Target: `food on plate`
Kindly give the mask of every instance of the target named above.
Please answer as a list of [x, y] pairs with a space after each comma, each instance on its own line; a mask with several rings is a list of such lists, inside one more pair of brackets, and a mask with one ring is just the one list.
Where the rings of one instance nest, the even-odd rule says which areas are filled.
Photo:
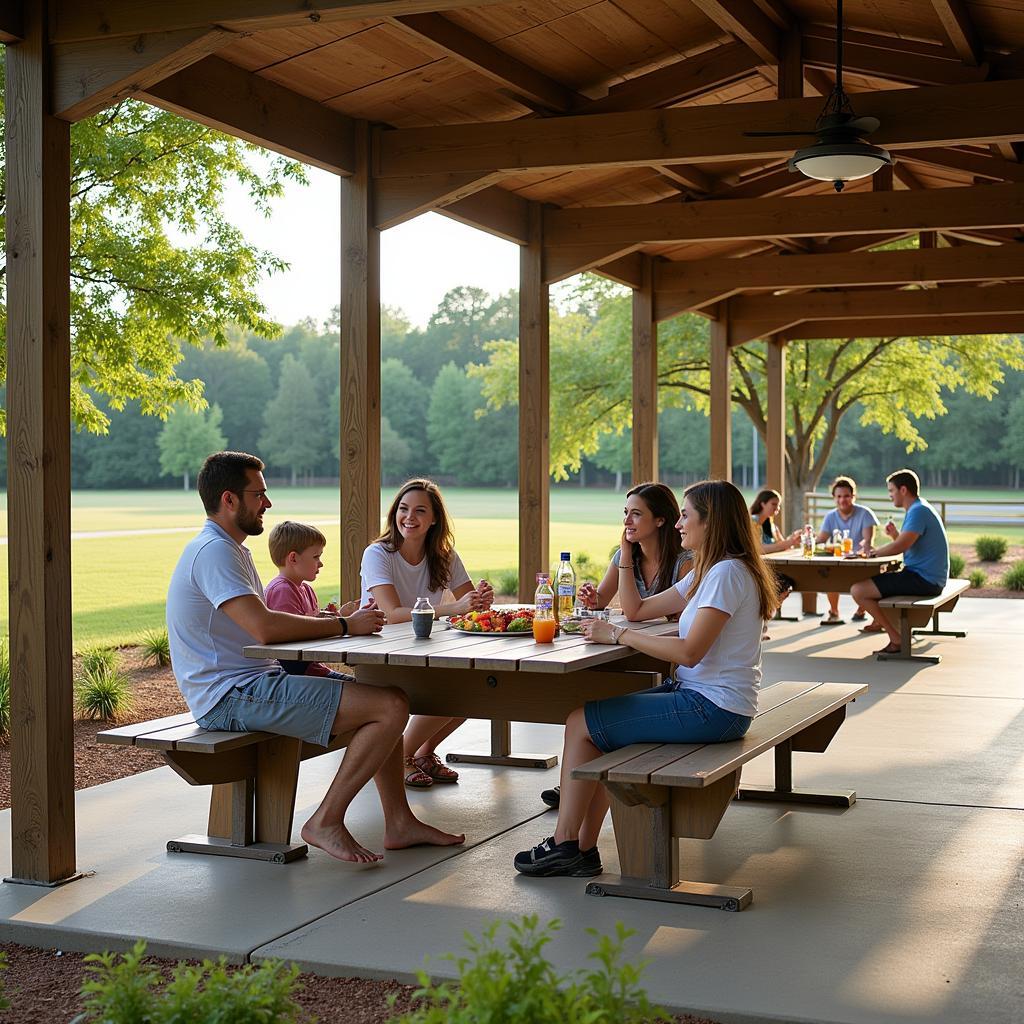
[[466, 632], [487, 633], [530, 633], [532, 629], [534, 608], [493, 608], [481, 611], [473, 611], [463, 615], [455, 615], [448, 618], [451, 628]]

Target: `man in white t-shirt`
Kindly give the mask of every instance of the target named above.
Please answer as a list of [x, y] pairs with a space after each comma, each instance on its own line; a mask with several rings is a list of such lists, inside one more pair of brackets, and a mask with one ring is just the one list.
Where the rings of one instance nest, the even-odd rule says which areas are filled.
[[211, 730], [268, 731], [326, 746], [331, 735], [352, 732], [343, 761], [321, 804], [301, 829], [302, 840], [341, 860], [367, 863], [383, 859], [357, 842], [344, 825], [345, 814], [353, 798], [372, 776], [377, 786], [385, 816], [384, 848], [393, 850], [419, 844], [454, 845], [464, 841], [464, 836], [444, 833], [418, 820], [410, 810], [403, 785], [401, 736], [408, 718], [408, 700], [402, 691], [329, 678], [288, 675], [275, 661], [245, 658], [244, 646], [378, 632], [385, 616], [374, 606], [344, 605], [341, 615], [315, 618], [270, 610], [245, 539], [263, 533], [263, 515], [270, 507], [261, 460], [244, 452], [221, 452], [207, 457], [196, 481], [208, 518], [203, 530], [186, 547], [172, 575], [166, 606], [173, 672], [198, 725]]
[[[878, 520], [874, 512], [866, 506], [855, 502], [857, 491], [855, 480], [847, 476], [837, 476], [833, 482], [831, 492], [837, 506], [827, 513], [816, 539], [819, 544], [829, 542], [836, 530], [849, 532], [853, 545], [852, 553], [867, 552], [872, 546]], [[839, 592], [828, 592], [829, 611], [823, 618], [822, 625], [836, 625], [844, 623], [839, 614]], [[853, 621], [862, 621], [867, 616], [859, 604], [853, 616]]]

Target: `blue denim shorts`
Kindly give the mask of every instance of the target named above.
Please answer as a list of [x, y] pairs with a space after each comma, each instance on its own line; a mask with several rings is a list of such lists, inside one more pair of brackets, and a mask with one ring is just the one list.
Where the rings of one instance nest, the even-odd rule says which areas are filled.
[[282, 670], [271, 670], [244, 684], [233, 688], [206, 714], [195, 721], [199, 726], [207, 730], [244, 731], [261, 731], [293, 737], [327, 747], [342, 695], [344, 678], [290, 675]]
[[753, 719], [722, 709], [697, 691], [667, 681], [660, 686], [619, 697], [587, 702], [584, 708], [586, 722], [591, 739], [600, 750], [606, 753], [637, 742], [686, 743], [708, 743], [732, 740], [744, 736]]

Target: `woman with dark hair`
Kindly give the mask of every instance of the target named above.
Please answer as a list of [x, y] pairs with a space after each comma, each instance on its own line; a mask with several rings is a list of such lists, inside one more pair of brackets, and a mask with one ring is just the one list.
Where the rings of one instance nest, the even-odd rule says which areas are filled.
[[797, 530], [784, 538], [774, 520], [780, 509], [782, 498], [778, 491], [766, 489], [759, 492], [749, 509], [751, 517], [759, 529], [763, 553], [772, 553], [791, 549], [800, 546], [801, 530]]
[[741, 492], [728, 481], [706, 481], [687, 488], [678, 524], [683, 546], [694, 554], [694, 567], [679, 583], [662, 593], [642, 599], [635, 585], [624, 538], [620, 567], [620, 600], [630, 620], [680, 614], [677, 637], [651, 635], [601, 621], [584, 624], [589, 642], [620, 644], [678, 666], [672, 678], [659, 687], [629, 695], [591, 702], [571, 713], [566, 724], [561, 767], [561, 803], [554, 835], [535, 848], [516, 854], [515, 869], [530, 876], [592, 876], [603, 871], [596, 843], [609, 805], [607, 791], [600, 783], [572, 778], [574, 768], [605, 753], [638, 742], [673, 743], [713, 743], [743, 737], [755, 715], [761, 675], [761, 638], [763, 623], [774, 613], [777, 603], [776, 579], [764, 558]]
[[[483, 579], [475, 588], [455, 548], [450, 520], [439, 487], [429, 479], [413, 479], [403, 484], [389, 508], [383, 533], [363, 552], [361, 567], [363, 605], [372, 598], [392, 623], [410, 621], [412, 608], [418, 597], [427, 597], [433, 605], [436, 617], [461, 614], [491, 606], [494, 589]], [[436, 782], [457, 783], [458, 773], [445, 766], [435, 752], [436, 746], [466, 720], [431, 716], [413, 716], [403, 737], [406, 785], [416, 788], [428, 788]]]

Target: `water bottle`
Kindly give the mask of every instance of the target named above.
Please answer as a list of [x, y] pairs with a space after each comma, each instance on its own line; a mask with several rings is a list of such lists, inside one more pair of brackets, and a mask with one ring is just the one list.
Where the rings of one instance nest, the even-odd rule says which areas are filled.
[[557, 597], [555, 608], [555, 614], [558, 621], [573, 614], [576, 594], [576, 575], [570, 560], [571, 556], [570, 552], [562, 552], [560, 556], [561, 560], [556, 575], [556, 585], [555, 589]]
[[414, 634], [418, 638], [429, 638], [435, 615], [435, 611], [428, 598], [418, 597], [411, 611], [411, 618]]
[[843, 552], [843, 545], [842, 536], [840, 531], [837, 527], [833, 532], [832, 537], [832, 552], [835, 557], [841, 557]]
[[537, 573], [537, 588], [534, 601], [535, 607], [533, 625], [533, 632], [536, 642], [549, 643], [553, 641], [557, 628], [554, 607], [554, 595], [548, 573]]
[[806, 558], [812, 558], [814, 554], [815, 542], [813, 528], [808, 524], [803, 528], [802, 549], [802, 555]]

